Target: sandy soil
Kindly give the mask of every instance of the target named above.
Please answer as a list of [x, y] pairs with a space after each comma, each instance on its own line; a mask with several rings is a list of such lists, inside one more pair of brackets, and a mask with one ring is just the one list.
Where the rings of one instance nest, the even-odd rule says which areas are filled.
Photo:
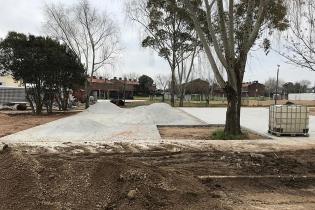
[[51, 115], [35, 116], [26, 113], [18, 114], [6, 114], [0, 113], [0, 138], [14, 133], [34, 127], [40, 125], [63, 118], [69, 116], [74, 114], [72, 113], [55, 113]]
[[[210, 127], [206, 126], [198, 127], [197, 126], [191, 127], [185, 127], [177, 126], [179, 127], [173, 126], [169, 127], [163, 126], [164, 127], [159, 127], [159, 131], [162, 138], [163, 139], [174, 139], [201, 140], [217, 140], [213, 138], [213, 133], [221, 129], [222, 130], [225, 128], [221, 127]], [[246, 133], [248, 138], [244, 139], [245, 140], [250, 140], [265, 139], [265, 137], [263, 137], [254, 133], [246, 131], [243, 132]]]
[[[0, 199], [1, 203], [0, 209], [158, 209], [276, 209], [315, 209], [315, 150], [310, 150], [283, 152], [270, 152], [257, 154], [211, 150], [201, 152], [194, 151], [178, 152], [156, 151], [137, 153], [115, 153], [109, 154], [101, 153], [93, 154], [89, 153], [77, 154], [62, 153], [56, 154], [50, 154], [45, 152], [36, 154], [28, 154], [18, 149], [9, 149], [0, 154]], [[197, 177], [207, 175], [241, 176], [238, 178], [213, 178], [201, 179]], [[270, 178], [270, 175], [284, 176], [284, 178]], [[252, 178], [246, 178], [242, 176], [255, 176]], [[301, 177], [301, 175], [310, 177]]]

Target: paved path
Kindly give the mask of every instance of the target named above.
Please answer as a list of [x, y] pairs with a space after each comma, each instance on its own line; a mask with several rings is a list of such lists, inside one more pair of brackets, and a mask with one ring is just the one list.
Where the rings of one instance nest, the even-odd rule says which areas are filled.
[[[242, 108], [241, 113], [241, 125], [245, 127], [255, 131], [262, 134], [268, 134], [268, 130], [269, 112], [268, 108]], [[226, 108], [180, 108], [184, 111], [210, 124], [224, 124], [225, 120]], [[310, 120], [310, 135], [311, 139], [315, 139], [315, 117], [311, 115]]]

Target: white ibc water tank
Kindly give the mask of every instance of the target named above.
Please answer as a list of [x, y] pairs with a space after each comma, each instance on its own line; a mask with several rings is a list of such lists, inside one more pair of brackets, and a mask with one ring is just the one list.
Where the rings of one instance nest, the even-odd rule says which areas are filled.
[[306, 106], [296, 105], [274, 105], [270, 107], [269, 114], [269, 131], [270, 133], [278, 135], [278, 136], [283, 135], [308, 135], [309, 129], [309, 111], [307, 107]]

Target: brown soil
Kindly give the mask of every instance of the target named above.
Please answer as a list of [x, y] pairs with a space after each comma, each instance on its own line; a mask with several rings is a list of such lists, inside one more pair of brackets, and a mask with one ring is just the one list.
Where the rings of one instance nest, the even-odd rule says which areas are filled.
[[75, 114], [73, 113], [56, 113], [49, 115], [35, 116], [27, 113], [17, 114], [6, 114], [0, 113], [0, 138], [14, 133], [34, 127], [40, 125], [56, 120], [62, 118], [69, 116]]
[[[223, 130], [223, 127], [217, 126], [219, 127], [211, 126], [199, 126], [201, 127], [195, 126], [191, 127], [187, 126], [160, 126], [159, 129], [160, 134], [163, 140], [164, 139], [168, 139], [199, 140], [217, 140], [213, 138], [213, 133], [219, 130]], [[246, 138], [243, 140], [250, 140], [265, 139], [265, 138], [257, 134], [248, 131], [244, 131]]]
[[[174, 152], [154, 151], [138, 153], [94, 154], [88, 153], [72, 155], [68, 153], [58, 154], [50, 154], [44, 153], [29, 155], [18, 150], [12, 151], [8, 150], [0, 154], [0, 209], [140, 209], [315, 209], [315, 178], [298, 178], [299, 175], [315, 176], [315, 150], [255, 154], [243, 153], [225, 152], [213, 150], [209, 151]], [[241, 178], [211, 179], [201, 180], [197, 177], [205, 175], [260, 175], [285, 175], [293, 178]]]

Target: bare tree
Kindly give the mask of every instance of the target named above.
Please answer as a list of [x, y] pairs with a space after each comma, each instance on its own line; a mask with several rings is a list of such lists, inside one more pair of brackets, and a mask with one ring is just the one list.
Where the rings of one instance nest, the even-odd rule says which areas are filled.
[[123, 78], [134, 80], [139, 80], [137, 79], [141, 76], [137, 73], [135, 72], [131, 72], [129, 73], [123, 74]]
[[162, 102], [166, 101], [165, 100], [165, 93], [170, 81], [170, 77], [166, 75], [159, 74], [156, 76], [156, 80], [155, 80], [158, 87], [159, 88], [162, 90]]
[[315, 0], [299, 0], [297, 1], [287, 1], [288, 7], [290, 11], [289, 14], [290, 25], [286, 39], [285, 37], [286, 42], [284, 45], [285, 50], [279, 53], [286, 58], [287, 58], [288, 62], [297, 66], [311, 70], [315, 71]]
[[45, 11], [46, 17], [45, 28], [50, 35], [63, 42], [76, 53], [77, 57], [84, 63], [86, 71], [85, 73], [87, 77], [90, 77], [90, 81], [86, 81], [86, 92], [87, 96], [86, 103], [86, 107], [89, 107], [88, 98], [90, 94], [90, 84], [92, 83], [93, 75], [100, 69], [108, 65], [112, 65], [119, 52], [118, 34], [118, 30], [112, 19], [107, 16], [105, 12], [101, 13], [95, 8], [93, 8], [87, 0], [81, 0], [77, 4], [70, 7], [61, 4], [59, 5], [54, 4], [46, 5]]
[[[275, 78], [269, 78], [269, 79], [265, 81], [264, 86], [265, 84], [265, 89], [269, 97], [270, 99], [272, 95], [276, 92], [277, 86], [277, 79]], [[279, 79], [278, 82], [278, 90], [281, 92], [283, 88], [282, 88], [285, 83], [282, 79]]]
[[306, 89], [310, 87], [312, 83], [310, 82], [312, 81], [306, 80], [302, 80], [298, 83], [300, 83], [302, 87], [303, 85]]

